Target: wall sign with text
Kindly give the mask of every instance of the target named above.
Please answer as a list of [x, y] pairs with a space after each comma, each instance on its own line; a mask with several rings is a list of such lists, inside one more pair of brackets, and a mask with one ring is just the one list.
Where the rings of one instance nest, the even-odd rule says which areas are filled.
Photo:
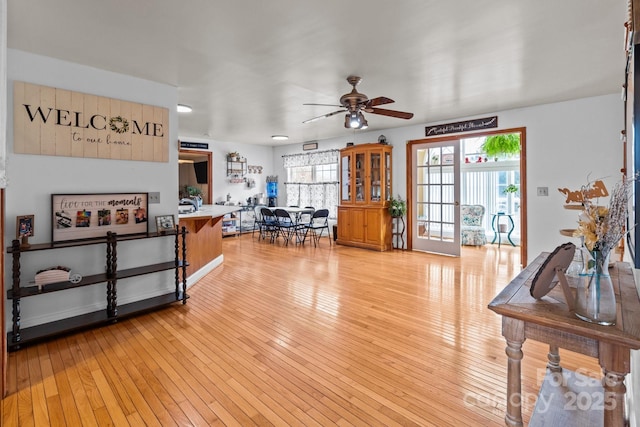
[[476, 131], [491, 128], [497, 128], [498, 124], [498, 116], [494, 116], [483, 118], [470, 120], [443, 124], [432, 126], [427, 126], [425, 129], [425, 136], [435, 136], [455, 133]]
[[17, 81], [14, 84], [14, 153], [24, 154], [145, 161], [168, 162], [169, 156], [169, 112], [167, 108], [142, 104]]

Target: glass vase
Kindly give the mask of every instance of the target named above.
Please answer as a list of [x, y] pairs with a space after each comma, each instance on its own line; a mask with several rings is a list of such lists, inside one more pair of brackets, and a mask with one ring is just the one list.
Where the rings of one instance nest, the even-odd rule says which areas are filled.
[[578, 318], [586, 321], [603, 325], [614, 325], [616, 320], [616, 304], [615, 295], [611, 278], [608, 271], [609, 259], [609, 251], [605, 257], [599, 250], [589, 251], [585, 250], [588, 254], [583, 273], [581, 273], [577, 284], [577, 289], [575, 309], [575, 313]]

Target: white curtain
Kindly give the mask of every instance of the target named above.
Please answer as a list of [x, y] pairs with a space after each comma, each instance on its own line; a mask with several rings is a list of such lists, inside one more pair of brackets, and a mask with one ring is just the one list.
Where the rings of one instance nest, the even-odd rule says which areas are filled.
[[330, 183], [316, 183], [312, 184], [302, 183], [284, 183], [287, 197], [286, 206], [299, 206], [301, 207], [312, 206], [317, 209], [325, 208], [329, 210], [329, 218], [333, 219], [337, 218], [337, 206], [339, 182], [334, 182]]
[[[325, 208], [329, 210], [329, 218], [333, 219], [337, 218], [337, 211], [339, 182], [323, 182], [319, 183], [284, 183], [286, 194], [286, 202], [287, 206], [312, 206], [317, 209]], [[283, 164], [285, 168], [305, 166], [313, 166], [327, 164], [338, 164], [340, 151], [336, 149], [309, 153], [304, 153], [288, 155], [283, 155]]]
[[311, 166], [334, 163], [338, 163], [339, 157], [339, 150], [325, 150], [327, 151], [322, 151], [310, 153], [306, 153], [287, 155], [283, 155], [283, 166], [286, 168], [290, 167]]

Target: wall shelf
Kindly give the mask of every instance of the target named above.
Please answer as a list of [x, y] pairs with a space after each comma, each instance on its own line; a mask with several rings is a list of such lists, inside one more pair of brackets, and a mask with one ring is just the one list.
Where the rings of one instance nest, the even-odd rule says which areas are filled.
[[[22, 346], [57, 335], [104, 324], [115, 322], [119, 319], [159, 308], [180, 301], [185, 304], [189, 297], [186, 291], [186, 268], [189, 264], [186, 260], [186, 228], [182, 227], [160, 235], [148, 233], [118, 237], [116, 233], [109, 232], [105, 237], [73, 242], [34, 244], [27, 248], [20, 248], [20, 240], [14, 240], [7, 250], [13, 257], [13, 285], [7, 292], [7, 298], [12, 301], [12, 330], [7, 333], [7, 345], [9, 351], [19, 350]], [[22, 254], [35, 251], [91, 245], [105, 244], [107, 268], [105, 273], [84, 276], [80, 282], [74, 283], [67, 281], [46, 284], [40, 289], [36, 286], [20, 286], [20, 259]], [[96, 284], [106, 282], [106, 309], [67, 318], [27, 328], [20, 328], [21, 313], [20, 308], [20, 298], [29, 297]], [[166, 236], [175, 236], [174, 260], [119, 270], [117, 268], [117, 243], [127, 241]], [[123, 279], [169, 270], [175, 270], [175, 290], [161, 295], [121, 305], [117, 305], [117, 281]]]

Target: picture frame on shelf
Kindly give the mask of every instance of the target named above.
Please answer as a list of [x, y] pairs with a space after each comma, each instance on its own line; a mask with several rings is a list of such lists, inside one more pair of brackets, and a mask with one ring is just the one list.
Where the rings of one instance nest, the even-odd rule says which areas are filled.
[[34, 222], [35, 215], [23, 215], [16, 217], [16, 239], [21, 241], [21, 247], [25, 248], [31, 246], [28, 242], [28, 238], [34, 236], [34, 228], [35, 220]]
[[161, 215], [155, 217], [156, 225], [158, 235], [162, 235], [166, 233], [175, 229], [175, 220], [174, 215]]
[[148, 192], [138, 193], [106, 193], [84, 194], [52, 194], [51, 198], [52, 206], [51, 216], [52, 224], [52, 242], [63, 242], [103, 237], [110, 231], [119, 235], [148, 234]]

